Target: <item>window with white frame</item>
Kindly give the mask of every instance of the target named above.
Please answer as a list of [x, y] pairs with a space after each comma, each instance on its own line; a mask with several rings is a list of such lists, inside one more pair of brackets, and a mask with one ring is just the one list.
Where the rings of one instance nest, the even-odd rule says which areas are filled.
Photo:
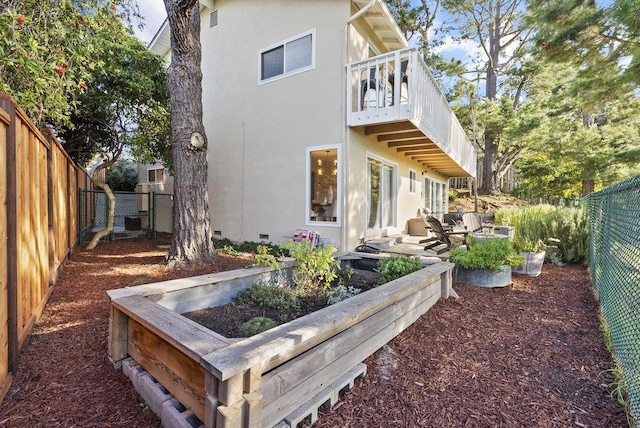
[[148, 183], [154, 183], [163, 182], [164, 180], [164, 168], [162, 167], [152, 167], [148, 168]]
[[437, 218], [441, 218], [444, 213], [446, 202], [446, 183], [429, 178], [425, 178], [424, 182], [424, 206], [431, 211], [432, 215]]
[[340, 152], [338, 146], [321, 146], [307, 149], [307, 189], [308, 215], [307, 222], [318, 222], [339, 224], [340, 178]]
[[414, 169], [409, 169], [409, 193], [415, 194], [417, 190], [417, 173]]
[[367, 161], [367, 190], [368, 212], [367, 225], [369, 229], [381, 229], [387, 227], [395, 226], [396, 197], [396, 182], [397, 166], [377, 157], [368, 156]]
[[311, 69], [315, 68], [315, 29], [308, 32], [294, 37], [278, 44], [268, 47], [260, 52], [260, 83], [266, 82], [289, 75], [296, 74]]

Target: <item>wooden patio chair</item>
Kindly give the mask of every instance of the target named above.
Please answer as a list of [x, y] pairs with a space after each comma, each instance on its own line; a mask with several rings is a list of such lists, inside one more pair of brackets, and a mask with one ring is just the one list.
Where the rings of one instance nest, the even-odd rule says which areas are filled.
[[[421, 216], [430, 229], [434, 236], [434, 240], [424, 247], [425, 250], [430, 250], [432, 249], [438, 254], [448, 251], [455, 246], [451, 240], [450, 236], [462, 235], [462, 245], [465, 245], [468, 249], [467, 238], [469, 231], [459, 231], [445, 230], [440, 221], [434, 217], [421, 214]], [[437, 247], [441, 247], [442, 248], [434, 249]]]
[[483, 232], [482, 218], [479, 214], [473, 213], [465, 213], [462, 217], [463, 224], [467, 230], [472, 233], [478, 233]]

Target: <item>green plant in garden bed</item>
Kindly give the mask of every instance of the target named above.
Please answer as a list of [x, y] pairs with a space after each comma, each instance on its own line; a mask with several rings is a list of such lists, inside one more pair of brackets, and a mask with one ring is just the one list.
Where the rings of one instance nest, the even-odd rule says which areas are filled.
[[402, 255], [393, 255], [380, 260], [379, 267], [374, 270], [382, 275], [377, 283], [380, 285], [389, 282], [423, 268], [424, 264], [416, 257], [410, 257]]
[[470, 248], [466, 250], [460, 247], [455, 249], [450, 252], [449, 261], [464, 269], [481, 269], [500, 270], [502, 266], [506, 265], [511, 266], [517, 266], [522, 265], [524, 261], [523, 257], [518, 255], [511, 242], [507, 239], [493, 238], [485, 239], [479, 242], [470, 236], [469, 241]]
[[296, 260], [296, 267], [293, 278], [296, 285], [302, 288], [314, 288], [319, 287], [326, 290], [337, 276], [336, 271], [340, 265], [339, 261], [333, 258], [333, 254], [336, 250], [333, 246], [323, 247], [324, 246], [313, 247], [309, 241], [295, 242], [290, 241], [284, 248], [288, 251], [290, 256]]
[[249, 337], [270, 329], [276, 326], [277, 324], [275, 321], [269, 318], [259, 316], [261, 317], [255, 317], [243, 323], [239, 328], [242, 337]]

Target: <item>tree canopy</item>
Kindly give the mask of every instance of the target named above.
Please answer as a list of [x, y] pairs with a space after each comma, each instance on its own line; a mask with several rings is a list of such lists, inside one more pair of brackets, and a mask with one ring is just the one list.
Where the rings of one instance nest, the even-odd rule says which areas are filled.
[[115, 43], [123, 35], [123, 21], [137, 14], [137, 9], [132, 0], [116, 0], [108, 2], [97, 0], [72, 1], [68, 0], [4, 0], [0, 6], [0, 91], [10, 94], [21, 106], [38, 126], [67, 124], [78, 103], [77, 97], [82, 94], [89, 84], [95, 71], [105, 67], [110, 43]]

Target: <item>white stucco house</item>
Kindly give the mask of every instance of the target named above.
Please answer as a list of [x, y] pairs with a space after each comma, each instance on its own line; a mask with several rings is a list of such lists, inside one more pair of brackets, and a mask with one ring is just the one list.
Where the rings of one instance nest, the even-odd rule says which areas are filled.
[[[476, 152], [417, 51], [410, 48], [383, 0], [200, 0], [204, 122], [209, 143], [208, 158], [211, 220], [215, 235], [237, 241], [285, 242], [297, 227], [316, 231], [339, 249], [349, 250], [366, 240], [401, 232], [420, 207], [427, 207], [438, 216], [447, 211], [448, 177], [476, 176]], [[149, 47], [170, 60], [170, 32], [166, 22]]]

